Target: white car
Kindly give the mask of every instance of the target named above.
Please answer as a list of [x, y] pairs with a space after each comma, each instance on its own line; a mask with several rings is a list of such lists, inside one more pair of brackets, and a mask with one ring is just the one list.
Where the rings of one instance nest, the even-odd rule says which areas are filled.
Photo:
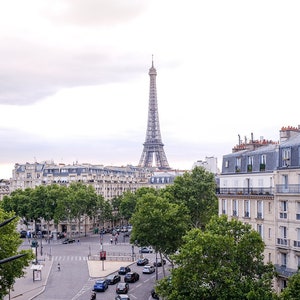
[[150, 265], [145, 265], [147, 266], [144, 266], [142, 273], [145, 274], [151, 274], [155, 272], [155, 267]]

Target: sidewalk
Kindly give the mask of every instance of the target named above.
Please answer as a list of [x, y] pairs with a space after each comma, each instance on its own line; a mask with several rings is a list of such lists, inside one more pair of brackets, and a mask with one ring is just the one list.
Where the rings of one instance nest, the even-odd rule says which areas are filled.
[[[46, 257], [45, 261], [41, 262], [42, 267], [41, 272], [41, 280], [33, 281], [33, 271], [30, 265], [26, 270], [24, 277], [17, 279], [13, 290], [10, 291], [10, 295], [7, 295], [4, 300], [14, 299], [21, 300], [31, 300], [35, 298], [42, 293], [45, 289], [50, 272], [54, 261]], [[108, 275], [115, 272], [122, 266], [126, 266], [134, 263], [130, 261], [114, 261], [106, 260], [104, 261], [88, 260], [87, 265], [89, 272], [89, 276], [92, 278], [106, 277]]]
[[25, 300], [29, 300], [34, 299], [37, 295], [41, 294], [44, 290], [52, 267], [53, 261], [48, 259], [44, 259], [46, 260], [41, 262], [41, 280], [33, 280], [33, 271], [31, 268], [32, 266], [27, 267], [25, 273], [24, 277], [17, 279], [15, 284], [13, 290], [10, 291], [10, 295], [4, 296], [4, 300], [12, 299]]

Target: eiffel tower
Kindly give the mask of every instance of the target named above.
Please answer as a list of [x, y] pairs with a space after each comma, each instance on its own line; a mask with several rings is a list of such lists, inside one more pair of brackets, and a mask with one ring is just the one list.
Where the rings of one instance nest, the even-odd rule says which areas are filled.
[[154, 67], [153, 62], [153, 56], [152, 59], [152, 65], [149, 70], [150, 82], [149, 105], [148, 112], [148, 122], [145, 141], [143, 151], [139, 163], [139, 167], [152, 167], [153, 161], [153, 157], [155, 156], [156, 167], [162, 170], [166, 169], [170, 169], [163, 147], [164, 145], [162, 142], [159, 121], [157, 101], [156, 80], [157, 73]]

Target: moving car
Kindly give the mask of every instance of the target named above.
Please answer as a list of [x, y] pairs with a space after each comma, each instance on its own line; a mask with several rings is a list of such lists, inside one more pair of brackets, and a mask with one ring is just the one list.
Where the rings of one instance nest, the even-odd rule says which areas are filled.
[[112, 274], [106, 277], [106, 282], [107, 280], [108, 285], [112, 285], [117, 283], [120, 282], [121, 278], [120, 275], [116, 274]]
[[161, 267], [161, 266], [166, 264], [166, 260], [164, 259], [160, 260], [162, 259], [156, 259], [158, 260], [153, 262], [153, 266], [157, 267]]
[[74, 241], [76, 240], [71, 238], [67, 238], [61, 243], [64, 244], [68, 244], [76, 242]]
[[138, 251], [141, 253], [153, 253], [153, 251], [152, 247], [143, 247]]
[[144, 266], [148, 264], [149, 262], [148, 258], [142, 258], [137, 260], [137, 265], [140, 266]]
[[155, 272], [155, 267], [151, 265], [148, 265], [144, 266], [142, 273], [145, 274], [151, 274]]
[[123, 295], [117, 295], [115, 298], [115, 300], [130, 300], [129, 296], [125, 294]]
[[25, 230], [21, 230], [20, 233], [20, 238], [26, 238], [27, 236], [27, 231]]
[[97, 280], [94, 285], [93, 290], [93, 291], [98, 292], [105, 292], [108, 287], [108, 284], [106, 280]]
[[116, 293], [119, 294], [127, 294], [127, 293], [129, 290], [129, 284], [126, 282], [119, 282], [117, 285], [116, 289]]
[[136, 272], [130, 272], [126, 274], [124, 278], [124, 281], [127, 283], [133, 283], [139, 280], [139, 274]]
[[119, 268], [118, 274], [120, 275], [124, 275], [128, 273], [129, 272], [131, 272], [131, 270], [127, 265], [126, 267], [122, 266]]

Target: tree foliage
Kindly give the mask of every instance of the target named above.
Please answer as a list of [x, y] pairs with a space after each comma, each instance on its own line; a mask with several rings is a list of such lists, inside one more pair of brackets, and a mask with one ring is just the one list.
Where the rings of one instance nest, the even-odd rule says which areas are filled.
[[263, 256], [264, 244], [259, 234], [248, 225], [244, 224], [239, 221], [235, 220], [228, 221], [226, 216], [220, 217], [213, 217], [204, 231], [198, 228], [190, 230], [184, 238], [184, 244], [180, 249], [179, 254], [173, 256], [175, 263], [178, 267], [171, 271], [172, 278], [171, 281], [166, 278], [159, 282], [157, 289], [159, 294], [166, 297], [169, 300], [199, 299], [208, 300], [227, 300], [273, 299], [272, 284], [272, 280], [275, 275], [274, 265], [269, 264], [265, 265], [263, 261]]
[[139, 198], [133, 215], [130, 221], [133, 226], [131, 237], [131, 241], [133, 244], [136, 240], [140, 246], [146, 246], [150, 245], [154, 248], [156, 252], [162, 253], [166, 256], [176, 251], [181, 244], [182, 238], [188, 228], [189, 218], [188, 212], [185, 206], [181, 204], [172, 203], [167, 199], [158, 195], [156, 191], [150, 190], [144, 194], [145, 190], [144, 190]]
[[212, 216], [217, 215], [218, 211], [218, 201], [216, 195], [216, 185], [214, 175], [201, 167], [195, 167], [191, 172], [187, 172], [182, 175], [175, 178], [173, 185], [167, 186], [164, 192], [174, 201], [177, 203], [183, 203], [188, 208], [191, 219], [191, 227], [204, 228]]
[[295, 274], [289, 278], [287, 287], [284, 289], [280, 295], [279, 299], [284, 300], [298, 300], [300, 296], [300, 273], [297, 273]]
[[[0, 227], [0, 237], [1, 241], [0, 248], [0, 260], [1, 260], [20, 254], [24, 254], [24, 256], [14, 260], [0, 264], [0, 299], [3, 299], [5, 295], [9, 294], [9, 289], [11, 289], [16, 279], [24, 275], [24, 268], [29, 265], [29, 263], [33, 258], [33, 254], [31, 250], [24, 250], [18, 251], [19, 247], [22, 242], [20, 238], [19, 234], [16, 230], [17, 219], [15, 219], [4, 226]], [[4, 222], [14, 216], [14, 213], [10, 213], [6, 212], [0, 208], [0, 223]]]

